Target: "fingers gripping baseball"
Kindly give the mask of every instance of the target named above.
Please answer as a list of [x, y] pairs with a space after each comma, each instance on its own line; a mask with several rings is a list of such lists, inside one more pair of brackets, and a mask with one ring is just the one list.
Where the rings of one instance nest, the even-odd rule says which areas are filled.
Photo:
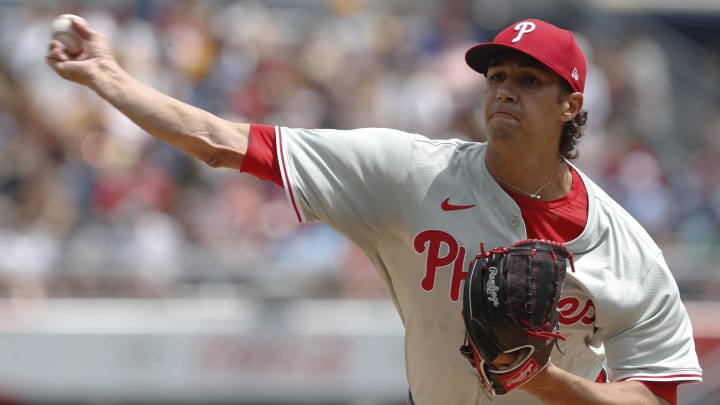
[[88, 22], [80, 17], [69, 15], [62, 15], [53, 20], [51, 27], [51, 36], [46, 57], [48, 64], [64, 79], [87, 85], [92, 81], [93, 74], [104, 64], [111, 63], [116, 63], [110, 47], [106, 37], [95, 31], [91, 28]]
[[521, 387], [549, 364], [552, 348], [558, 338], [565, 339], [558, 331], [559, 313], [557, 307], [564, 281], [567, 261], [573, 266], [572, 255], [563, 244], [541, 240], [525, 240], [514, 243], [511, 247], [495, 248], [486, 253], [481, 244], [481, 252], [470, 265], [465, 283], [462, 314], [466, 328], [466, 342], [459, 349], [476, 369], [485, 388], [492, 395], [502, 395]]

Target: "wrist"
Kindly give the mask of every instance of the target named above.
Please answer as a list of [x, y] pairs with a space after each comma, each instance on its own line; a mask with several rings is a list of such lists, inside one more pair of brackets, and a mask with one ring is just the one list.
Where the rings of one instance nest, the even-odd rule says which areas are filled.
[[109, 59], [101, 59], [94, 70], [89, 74], [87, 86], [93, 90], [101, 96], [105, 94], [117, 84], [122, 82], [126, 74], [116, 61]]
[[552, 381], [560, 369], [558, 368], [550, 361], [548, 364], [522, 387], [522, 389], [536, 396], [544, 391], [549, 389], [553, 386]]

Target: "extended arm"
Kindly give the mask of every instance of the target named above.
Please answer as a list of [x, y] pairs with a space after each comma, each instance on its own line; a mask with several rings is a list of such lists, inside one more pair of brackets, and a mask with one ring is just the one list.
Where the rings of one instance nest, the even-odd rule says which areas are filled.
[[61, 77], [89, 87], [151, 135], [181, 150], [213, 167], [224, 167], [238, 169], [247, 150], [248, 142], [249, 125], [230, 122], [201, 109], [192, 106], [162, 93], [133, 78], [119, 66], [114, 57], [106, 38], [81, 22], [74, 21], [73, 26], [76, 32], [85, 40], [83, 52], [74, 58], [68, 56], [62, 44], [57, 41], [51, 41], [47, 57], [48, 63]]
[[669, 405], [668, 402], [656, 396], [639, 381], [629, 381], [606, 383], [598, 383], [585, 379], [563, 370], [550, 363], [546, 369], [537, 375], [522, 388], [549, 405], [573, 405], [581, 403], [587, 405]]

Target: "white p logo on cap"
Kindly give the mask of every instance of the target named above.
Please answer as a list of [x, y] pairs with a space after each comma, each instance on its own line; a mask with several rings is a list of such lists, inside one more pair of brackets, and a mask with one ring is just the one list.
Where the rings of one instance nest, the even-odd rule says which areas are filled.
[[522, 36], [528, 33], [532, 32], [537, 28], [534, 22], [528, 21], [524, 21], [515, 25], [514, 31], [518, 32], [517, 36], [510, 42], [515, 43], [521, 40]]

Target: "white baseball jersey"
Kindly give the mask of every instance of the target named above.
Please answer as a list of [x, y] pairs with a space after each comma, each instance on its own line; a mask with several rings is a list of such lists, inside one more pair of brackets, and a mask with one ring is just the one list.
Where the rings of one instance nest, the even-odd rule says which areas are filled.
[[[483, 241], [486, 247], [505, 246], [527, 237], [521, 213], [515, 201], [492, 179], [484, 163], [486, 144], [456, 140], [435, 140], [390, 129], [364, 129], [349, 131], [276, 128], [277, 153], [286, 193], [300, 221], [324, 221], [351, 240], [366, 253], [384, 281], [405, 327], [405, 359], [410, 391], [416, 404], [529, 404], [540, 403], [521, 389], [491, 401], [482, 389], [471, 365], [458, 351], [465, 335], [461, 311], [461, 290], [468, 267]], [[691, 326], [675, 282], [658, 247], [640, 225], [594, 183], [581, 173], [588, 195], [588, 222], [580, 236], [566, 244], [573, 254], [576, 272], [568, 272], [560, 306], [560, 332], [567, 337], [551, 355], [554, 365], [594, 381], [604, 366], [611, 380], [700, 381], [703, 375], [696, 356]]]

